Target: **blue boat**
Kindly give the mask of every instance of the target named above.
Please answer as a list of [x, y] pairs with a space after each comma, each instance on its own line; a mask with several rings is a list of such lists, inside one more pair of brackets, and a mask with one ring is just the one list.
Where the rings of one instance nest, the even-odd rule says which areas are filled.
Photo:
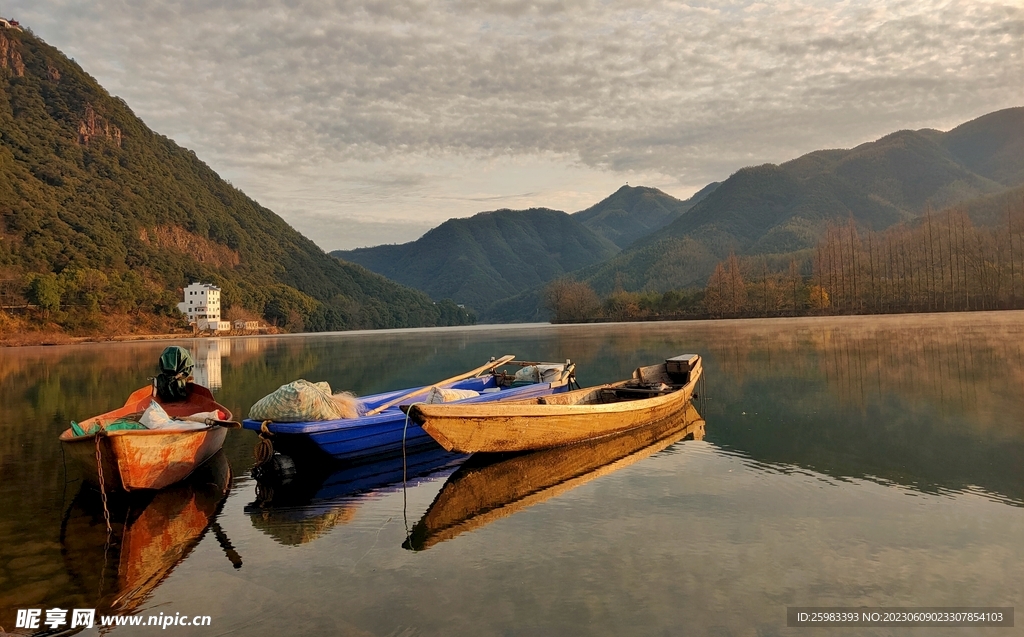
[[[476, 391], [478, 395], [456, 401], [461, 403], [490, 402], [538, 397], [566, 391], [574, 380], [574, 365], [568, 361], [564, 364], [515, 362], [505, 357], [486, 370], [485, 374], [459, 380], [450, 379], [434, 385], [399, 390], [362, 397], [359, 401], [367, 415], [354, 418], [301, 422], [269, 422], [247, 419], [242, 422], [242, 427], [258, 432], [273, 445], [274, 450], [293, 457], [326, 456], [334, 460], [349, 463], [367, 462], [383, 456], [400, 455], [405, 448], [406, 453], [425, 446], [431, 447], [437, 444], [420, 426], [407, 418], [401, 407], [423, 400], [427, 390], [434, 387]], [[501, 370], [501, 366], [520, 367], [519, 374], [511, 374]], [[524, 379], [523, 371], [534, 374], [531, 380]]]

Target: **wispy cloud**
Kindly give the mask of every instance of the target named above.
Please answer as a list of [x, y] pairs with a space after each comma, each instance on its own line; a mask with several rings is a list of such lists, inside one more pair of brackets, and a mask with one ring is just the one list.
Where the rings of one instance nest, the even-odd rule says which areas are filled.
[[[121, 95], [150, 126], [191, 148], [248, 193], [268, 205], [326, 248], [353, 247], [352, 239], [317, 225], [317, 218], [372, 216], [384, 223], [378, 241], [386, 241], [386, 222], [392, 219], [436, 223], [450, 216], [466, 216], [488, 201], [528, 202], [570, 210], [587, 207], [625, 181], [659, 186], [682, 196], [747, 164], [784, 160], [820, 147], [850, 146], [901, 128], [948, 127], [995, 109], [1022, 104], [1024, 9], [1019, 4], [936, 0], [883, 2], [879, 0], [691, 3], [656, 0], [345, 1], [181, 2], [170, 5], [113, 1], [17, 0], [6, 9], [77, 60], [115, 94]], [[541, 200], [567, 191], [593, 198]]]

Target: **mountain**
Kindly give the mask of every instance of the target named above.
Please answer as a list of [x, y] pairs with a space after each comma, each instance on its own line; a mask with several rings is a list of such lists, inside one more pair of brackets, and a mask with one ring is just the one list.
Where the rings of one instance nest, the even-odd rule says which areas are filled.
[[222, 287], [225, 307], [240, 307], [295, 329], [336, 329], [432, 325], [442, 322], [440, 310], [425, 294], [396, 284], [357, 265], [335, 260], [269, 210], [223, 180], [193, 153], [149, 129], [120, 98], [112, 97], [75, 63], [29, 32], [0, 28], [0, 281], [17, 288], [22, 281], [50, 281], [47, 285], [28, 284], [25, 295], [63, 294], [62, 306], [119, 304], [136, 314], [162, 313], [171, 318], [182, 287], [192, 281], [212, 282]]
[[963, 124], [944, 134], [939, 135], [940, 144], [952, 154], [960, 163], [979, 175], [1008, 186], [1024, 185], [1024, 108], [1011, 108], [992, 113]]
[[623, 250], [637, 240], [656, 231], [670, 223], [707, 196], [719, 185], [715, 182], [707, 186], [686, 201], [679, 200], [655, 188], [624, 186], [604, 200], [585, 210], [573, 213], [574, 217], [590, 229], [610, 240]]
[[575, 270], [606, 260], [619, 250], [613, 243], [588, 228], [572, 215], [550, 209], [537, 208], [518, 211], [504, 209], [446, 221], [414, 242], [332, 252], [333, 256], [352, 261], [401, 283], [423, 291], [435, 298], [450, 298], [457, 302], [482, 311], [497, 300], [512, 296]]
[[830, 223], [845, 223], [851, 219], [865, 229], [879, 230], [918, 217], [928, 208], [938, 209], [1000, 193], [1024, 181], [1024, 108], [1013, 108], [980, 117], [945, 133], [933, 130], [899, 131], [852, 149], [816, 151], [780, 165], [768, 164], [741, 169], [665, 227], [642, 238], [608, 262], [577, 273], [602, 293], [620, 285], [631, 290], [663, 290], [692, 286], [703, 286], [716, 263], [732, 252], [742, 255], [789, 253], [813, 247]]

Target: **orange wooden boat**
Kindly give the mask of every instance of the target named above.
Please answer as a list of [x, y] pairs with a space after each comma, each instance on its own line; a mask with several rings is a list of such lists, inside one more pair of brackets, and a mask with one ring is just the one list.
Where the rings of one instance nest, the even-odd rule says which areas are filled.
[[[69, 458], [80, 466], [85, 479], [96, 483], [100, 478], [98, 468], [102, 468], [104, 488], [110, 490], [160, 489], [184, 479], [221, 449], [226, 436], [226, 427], [239, 426], [231, 421], [231, 411], [216, 402], [211, 392], [205, 387], [190, 383], [188, 399], [178, 402], [165, 402], [154, 396], [154, 386], [144, 387], [132, 393], [123, 407], [83, 421], [80, 427], [89, 432], [95, 424], [100, 426], [99, 433], [76, 436], [70, 427], [59, 438]], [[138, 416], [154, 401], [161, 405], [171, 418], [180, 418], [201, 412], [220, 411], [225, 420], [208, 420], [206, 427], [199, 429], [150, 429], [106, 431], [105, 426], [121, 418]], [[97, 449], [101, 458], [97, 462]]]
[[447, 450], [463, 453], [528, 451], [571, 444], [623, 432], [669, 417], [683, 409], [691, 399], [703, 371], [700, 355], [688, 354], [668, 359], [662, 364], [638, 368], [629, 380], [537, 398], [489, 403], [414, 404], [407, 408], [408, 415]]

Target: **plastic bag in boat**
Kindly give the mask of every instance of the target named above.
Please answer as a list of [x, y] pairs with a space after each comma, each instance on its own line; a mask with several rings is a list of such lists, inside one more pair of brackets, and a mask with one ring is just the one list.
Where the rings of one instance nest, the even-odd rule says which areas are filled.
[[425, 401], [428, 404], [434, 404], [450, 402], [457, 400], [479, 396], [480, 394], [473, 390], [444, 388], [432, 387]]
[[330, 385], [326, 382], [315, 383], [300, 379], [282, 386], [253, 405], [249, 413], [249, 420], [270, 420], [276, 422], [301, 422], [331, 420], [357, 417], [362, 410], [359, 402], [353, 395], [346, 393], [332, 395]]
[[514, 380], [518, 382], [542, 382], [547, 383], [554, 382], [560, 379], [565, 369], [565, 365], [558, 364], [556, 365], [534, 365], [523, 368], [516, 372]]
[[[201, 421], [176, 420], [170, 417], [159, 403], [152, 401], [139, 419], [140, 424], [151, 430], [168, 429], [202, 429], [206, 427], [205, 418]], [[216, 416], [210, 416], [209, 417], [216, 418]]]

